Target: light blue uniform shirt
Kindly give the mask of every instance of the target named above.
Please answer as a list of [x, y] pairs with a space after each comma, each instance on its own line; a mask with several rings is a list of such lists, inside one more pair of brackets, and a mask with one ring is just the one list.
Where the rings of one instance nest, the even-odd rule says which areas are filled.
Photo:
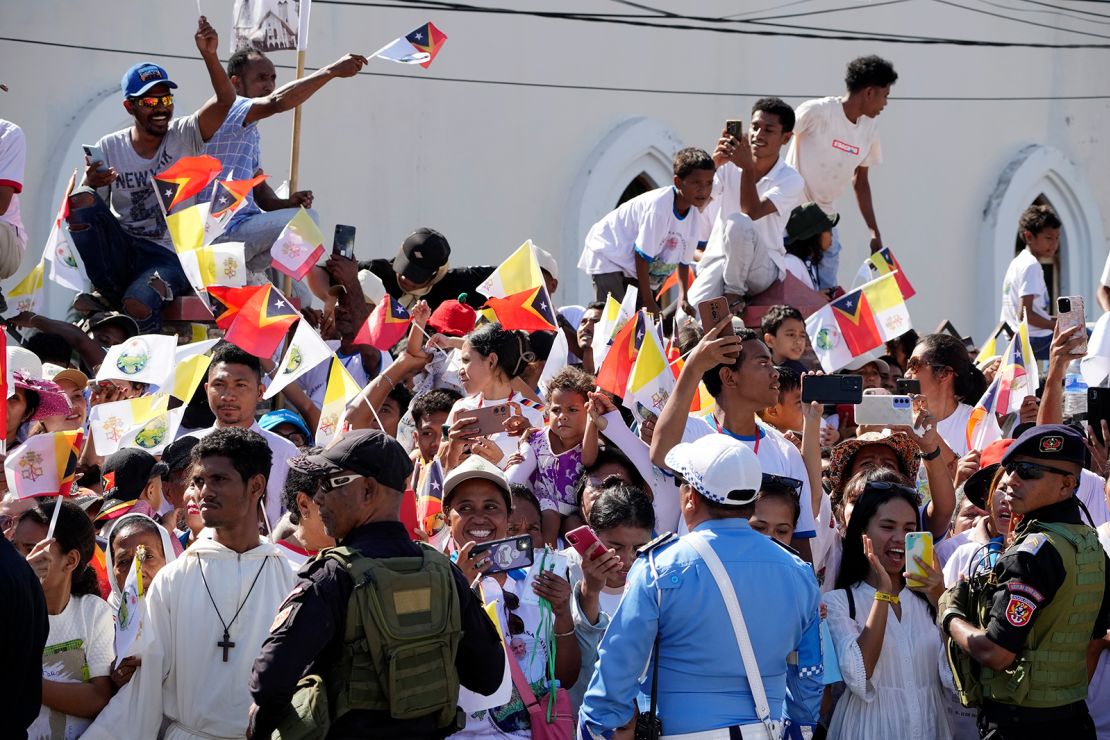
[[[584, 737], [605, 737], [631, 719], [633, 702], [638, 692], [651, 693], [650, 657], [657, 629], [660, 636], [658, 714], [667, 735], [702, 731], [759, 721], [723, 597], [707, 567], [693, 547], [679, 538], [638, 559], [629, 572], [625, 593], [599, 646], [599, 661], [586, 693], [580, 716]], [[761, 673], [773, 720], [782, 717], [789, 674], [813, 677], [821, 672], [818, 586], [810, 566], [765, 536], [752, 530], [745, 519], [718, 519], [701, 523], [693, 530], [704, 534], [733, 581]], [[797, 666], [787, 666], [788, 655], [797, 650]], [[810, 725], [811, 718], [796, 717], [796, 721]]]

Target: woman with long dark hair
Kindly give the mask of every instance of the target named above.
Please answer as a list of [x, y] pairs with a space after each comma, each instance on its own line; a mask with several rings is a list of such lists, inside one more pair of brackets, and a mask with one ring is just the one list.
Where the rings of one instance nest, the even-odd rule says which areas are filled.
[[852, 511], [844, 541], [844, 553], [834, 590], [824, 595], [828, 624], [847, 689], [833, 712], [828, 737], [832, 740], [866, 738], [895, 738], [919, 740], [941, 740], [950, 737], [943, 701], [944, 686], [951, 688], [951, 677], [933, 617], [943, 583], [932, 563], [920, 564], [928, 574], [926, 582], [906, 581], [905, 535], [918, 529], [919, 496], [904, 476], [884, 468], [860, 473], [845, 487], [863, 489]]
[[[49, 634], [43, 654], [42, 704], [38, 718], [28, 731], [28, 738], [79, 738], [108, 702], [112, 694], [110, 674], [114, 657], [114, 632], [112, 616], [100, 593], [96, 575], [90, 563], [95, 551], [95, 533], [91, 522], [83, 510], [71, 502], [58, 500], [24, 512], [14, 530], [13, 543], [27, 558], [42, 583], [49, 617]], [[46, 537], [54, 506], [61, 506], [52, 539]]]
[[929, 334], [919, 340], [906, 364], [906, 377], [918, 380], [929, 411], [936, 420], [936, 429], [949, 450], [942, 450], [946, 463], [952, 463], [955, 458], [968, 454], [967, 423], [974, 406], [986, 390], [987, 382], [982, 372], [974, 365], [966, 347], [962, 341], [948, 334]]

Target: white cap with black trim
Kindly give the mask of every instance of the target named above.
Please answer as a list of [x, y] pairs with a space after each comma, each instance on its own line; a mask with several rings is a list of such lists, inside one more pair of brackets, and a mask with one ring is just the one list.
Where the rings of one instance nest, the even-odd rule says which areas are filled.
[[667, 466], [709, 500], [722, 505], [740, 506], [753, 502], [761, 486], [762, 472], [758, 458], [748, 446], [724, 434], [709, 434], [694, 442], [678, 444], [666, 454], [665, 461]]

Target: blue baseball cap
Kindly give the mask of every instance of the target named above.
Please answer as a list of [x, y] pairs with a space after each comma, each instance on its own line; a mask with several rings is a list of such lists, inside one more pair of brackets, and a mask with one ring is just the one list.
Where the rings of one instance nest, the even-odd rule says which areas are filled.
[[290, 424], [294, 426], [310, 441], [313, 437], [302, 417], [297, 413], [287, 409], [281, 409], [266, 413], [259, 420], [259, 426], [268, 431], [271, 431], [278, 426], [282, 424]]
[[142, 62], [134, 65], [125, 72], [121, 80], [121, 87], [124, 98], [140, 96], [156, 85], [163, 84], [172, 89], [178, 88], [177, 84], [170, 80], [167, 71], [162, 67], [151, 62]]

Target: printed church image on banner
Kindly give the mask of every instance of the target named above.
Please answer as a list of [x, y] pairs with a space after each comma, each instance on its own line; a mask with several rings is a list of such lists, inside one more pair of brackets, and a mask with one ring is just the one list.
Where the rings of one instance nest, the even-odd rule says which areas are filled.
[[300, 0], [236, 0], [235, 6], [232, 45], [233, 49], [252, 48], [267, 52], [297, 48], [297, 38]]

